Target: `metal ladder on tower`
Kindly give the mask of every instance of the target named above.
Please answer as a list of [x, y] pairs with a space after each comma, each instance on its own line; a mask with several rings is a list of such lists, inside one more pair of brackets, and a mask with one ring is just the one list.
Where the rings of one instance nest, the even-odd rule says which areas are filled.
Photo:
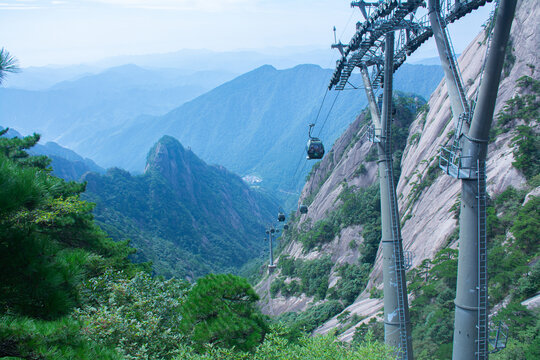
[[392, 153], [391, 138], [389, 133], [385, 133], [385, 138], [388, 139], [385, 143], [385, 149], [387, 180], [387, 184], [389, 191], [389, 196], [392, 226], [392, 242], [397, 286], [396, 286], [398, 306], [398, 313], [400, 333], [400, 344], [401, 342], [400, 355], [401, 359], [408, 359], [407, 338], [407, 326], [405, 316], [405, 306], [407, 299], [403, 286], [405, 283], [404, 272], [405, 274], [400, 226], [399, 213], [397, 206], [397, 200], [394, 183], [392, 160]]
[[488, 323], [488, 290], [487, 267], [487, 243], [486, 220], [486, 178], [485, 161], [477, 160], [477, 174], [478, 193], [477, 197], [478, 203], [478, 287], [478, 305], [477, 346], [476, 359], [480, 360], [484, 360], [488, 359], [488, 338], [489, 334]]

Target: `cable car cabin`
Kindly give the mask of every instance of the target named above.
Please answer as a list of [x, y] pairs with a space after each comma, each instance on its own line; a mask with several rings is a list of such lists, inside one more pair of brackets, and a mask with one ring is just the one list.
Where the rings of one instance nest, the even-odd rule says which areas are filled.
[[299, 210], [301, 214], [307, 214], [308, 212], [308, 207], [305, 205], [300, 205]]
[[281, 212], [279, 212], [278, 215], [278, 221], [280, 222], [284, 222], [285, 220], [285, 214]]
[[317, 138], [313, 137], [308, 140], [306, 147], [307, 155], [307, 159], [321, 159], [324, 155], [324, 147], [322, 141]]

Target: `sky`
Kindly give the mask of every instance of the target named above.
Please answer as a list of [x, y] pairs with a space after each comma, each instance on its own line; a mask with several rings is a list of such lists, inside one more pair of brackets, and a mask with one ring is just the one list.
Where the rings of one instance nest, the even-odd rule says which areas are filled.
[[[351, 9], [349, 0], [0, 0], [0, 47], [4, 47], [19, 60], [21, 67], [89, 63], [113, 56], [165, 53], [186, 49], [207, 49], [217, 51], [252, 50], [283, 52], [295, 50], [328, 49], [334, 38], [332, 28], [336, 25], [338, 37], [345, 43], [349, 41], [354, 32], [356, 22], [362, 18], [358, 9]], [[485, 22], [492, 7], [486, 6], [461, 20], [450, 28], [456, 52], [460, 53], [479, 31], [481, 24]], [[433, 42], [424, 45], [413, 57], [420, 58], [437, 56]], [[335, 55], [329, 50], [329, 65]]]

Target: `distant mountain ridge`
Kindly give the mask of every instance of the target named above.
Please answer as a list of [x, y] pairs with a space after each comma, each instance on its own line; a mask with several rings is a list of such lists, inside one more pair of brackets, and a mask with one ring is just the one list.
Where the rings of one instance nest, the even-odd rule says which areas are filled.
[[[284, 201], [295, 202], [304, 178], [312, 164], [301, 160], [304, 145], [307, 139], [307, 125], [319, 119], [315, 129], [328, 148], [366, 104], [361, 88], [355, 91], [329, 92], [323, 100], [332, 71], [315, 65], [301, 65], [282, 71], [267, 65], [237, 77], [187, 102], [187, 95], [197, 90], [181, 84], [211, 85], [226, 80], [227, 73], [201, 72], [184, 77], [183, 70], [174, 69], [150, 70], [131, 65], [124, 65], [98, 74], [60, 83], [48, 90], [36, 92], [10, 89], [0, 89], [0, 121], [29, 133], [35, 131], [40, 132], [44, 139], [52, 139], [107, 168], [116, 166], [138, 173], [144, 171], [146, 152], [162, 135], [170, 134], [189, 146], [207, 162], [219, 164], [242, 176], [255, 176], [263, 180], [259, 185], [278, 192]], [[439, 66], [405, 65], [396, 72], [395, 90], [428, 96], [443, 75]], [[362, 82], [359, 75], [352, 75], [351, 84], [359, 86]], [[161, 116], [152, 116], [171, 108], [170, 112]]]
[[[108, 166], [118, 164], [131, 171], [141, 171], [145, 161], [145, 153], [141, 150], [149, 147], [163, 134], [171, 134], [190, 147], [206, 161], [223, 165], [242, 176], [251, 175], [262, 178], [262, 186], [287, 193], [298, 191], [311, 163], [300, 162], [301, 170], [296, 168], [307, 137], [307, 125], [316, 119], [331, 72], [316, 65], [302, 65], [286, 70], [278, 70], [271, 66], [264, 66], [234, 79], [160, 117], [141, 117], [124, 126], [113, 128], [105, 136], [98, 138], [89, 137], [80, 143], [72, 144], [78, 151], [91, 157]], [[322, 130], [321, 135], [328, 147], [365, 105], [364, 95], [355, 91], [345, 91], [338, 94], [333, 92], [328, 93], [320, 113], [318, 125], [315, 129], [316, 133]], [[441, 77], [440, 67], [413, 66], [405, 65], [396, 75], [396, 90], [425, 94], [432, 90]], [[357, 74], [350, 79], [352, 83], [361, 84], [360, 78]], [[62, 141], [69, 144], [70, 139], [63, 136]], [[334, 101], [333, 111], [329, 113]]]
[[266, 195], [252, 189], [237, 176], [220, 166], [209, 166], [201, 160], [190, 150], [186, 149], [175, 139], [165, 135], [150, 149], [144, 174], [135, 176], [121, 169], [109, 169], [105, 175], [90, 173], [83, 178], [87, 183], [85, 198], [97, 204], [94, 213], [99, 224], [116, 240], [131, 239], [133, 246], [140, 250], [137, 256], [139, 260], [151, 260], [157, 273], [168, 277], [172, 276], [192, 278], [211, 272], [221, 272], [240, 268], [245, 262], [261, 253], [264, 243], [260, 241], [266, 224], [272, 221], [278, 210], [277, 202]]
[[[161, 115], [234, 77], [233, 73], [217, 72], [204, 72], [188, 73], [175, 69], [146, 69], [131, 65], [123, 65], [99, 73], [60, 82], [47, 89], [31, 90], [0, 88], [0, 123], [18, 129], [24, 133], [39, 132], [45, 140], [57, 142], [82, 154], [75, 144], [90, 136], [103, 136], [102, 130], [107, 131], [112, 127], [121, 125], [142, 114]], [[61, 140], [61, 136], [71, 139], [69, 144]]]
[[[84, 174], [88, 172], [104, 173], [105, 169], [102, 168], [90, 159], [82, 157], [73, 151], [63, 147], [53, 142], [48, 142], [44, 145], [38, 143], [28, 150], [28, 153], [32, 155], [43, 155], [48, 156], [51, 160], [51, 166], [53, 170], [53, 174], [66, 180], [79, 181]], [[18, 132], [10, 128], [5, 135], [10, 138], [15, 137], [24, 137]], [[1, 125], [0, 130], [4, 129]]]

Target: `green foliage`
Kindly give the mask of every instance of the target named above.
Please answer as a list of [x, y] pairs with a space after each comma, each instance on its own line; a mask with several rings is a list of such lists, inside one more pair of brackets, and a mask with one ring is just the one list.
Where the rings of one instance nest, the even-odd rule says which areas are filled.
[[420, 133], [416, 133], [412, 135], [411, 136], [409, 139], [409, 145], [413, 145], [418, 143], [420, 139], [421, 135]]
[[0, 275], [0, 356], [14, 356], [35, 359], [121, 359], [115, 351], [89, 340], [78, 322], [68, 316], [76, 306], [82, 306], [85, 300], [81, 293], [81, 284], [85, 280], [103, 273], [109, 268], [124, 270], [128, 275], [143, 267], [132, 264], [127, 257], [135, 251], [125, 242], [115, 243], [93, 222], [92, 205], [80, 200], [80, 193], [84, 191], [85, 185], [64, 181], [51, 175], [47, 157], [31, 157], [25, 152], [39, 140], [38, 134], [20, 139], [0, 138], [0, 224], [0, 261], [2, 268]]
[[[496, 303], [502, 300], [523, 279], [523, 275], [529, 272], [529, 262], [540, 255], [538, 240], [538, 223], [539, 215], [538, 210], [540, 198], [534, 196], [522, 207], [524, 192], [509, 188], [494, 200], [494, 204], [497, 215], [488, 216], [489, 231], [493, 238], [489, 245], [488, 262], [497, 266], [489, 267], [490, 291], [490, 301]], [[513, 237], [507, 237], [508, 230], [512, 232]]]
[[344, 307], [342, 303], [336, 300], [330, 300], [314, 306], [313, 306], [302, 312], [298, 313], [286, 313], [281, 315], [277, 320], [292, 328], [293, 333], [297, 330], [304, 332], [310, 333], [329, 319], [343, 311]]
[[[540, 264], [537, 260], [540, 256], [538, 240], [539, 236], [538, 210], [540, 206], [538, 197], [530, 197], [525, 205], [522, 205], [527, 190], [517, 190], [511, 187], [493, 199], [487, 210], [488, 240], [488, 255], [489, 303], [495, 305], [505, 301], [492, 320], [496, 324], [501, 320], [510, 327], [510, 338], [507, 349], [490, 356], [496, 359], [531, 359], [537, 357], [540, 331], [538, 316], [519, 304], [528, 297], [533, 296], [540, 290]], [[413, 343], [416, 359], [451, 359], [452, 338], [457, 265], [457, 250], [445, 249], [439, 252], [433, 260], [426, 260], [419, 266], [408, 273], [410, 280], [408, 287], [414, 297], [410, 308], [411, 320], [414, 325], [413, 332]]]
[[[318, 259], [309, 260], [295, 259], [285, 255], [280, 257], [278, 264], [282, 275], [293, 278], [293, 280], [287, 284], [284, 277], [279, 277], [272, 282], [270, 291], [272, 296], [274, 296], [281, 292], [282, 295], [286, 297], [299, 295], [303, 293], [309, 296], [315, 296], [316, 299], [325, 299], [328, 288], [328, 280], [333, 263], [329, 257]], [[296, 281], [297, 277], [301, 282]]]
[[[239, 269], [235, 272], [230, 271], [234, 274], [244, 278], [252, 285], [254, 286], [259, 283], [263, 279], [266, 274], [266, 265], [268, 261], [268, 256], [263, 256], [266, 254], [261, 254], [260, 256], [249, 260]], [[279, 250], [277, 246], [273, 251]], [[279, 245], [282, 245], [282, 241], [280, 240]], [[282, 235], [281, 240], [283, 240], [284, 237]]]
[[320, 166], [321, 162], [319, 161], [320, 162], [316, 162], [312, 167], [310, 171], [306, 177], [305, 181], [308, 182], [315, 173], [316, 173]]
[[165, 281], [151, 278], [148, 274], [141, 272], [130, 278], [121, 273], [109, 272], [99, 277], [93, 278], [85, 282], [82, 291], [86, 305], [76, 311], [74, 315], [84, 324], [83, 332], [87, 338], [108, 348], [116, 347], [125, 359], [170, 359], [179, 353], [178, 344], [186, 341], [180, 329], [180, 323], [182, 319], [180, 310], [188, 285], [185, 281], [172, 279]]
[[[279, 293], [286, 297], [304, 294], [320, 299], [330, 298], [339, 300], [346, 304], [351, 304], [365, 286], [368, 274], [375, 259], [381, 236], [380, 213], [380, 197], [378, 184], [365, 188], [345, 187], [339, 197], [341, 204], [327, 218], [317, 222], [310, 230], [296, 235], [302, 243], [305, 251], [333, 240], [341, 228], [353, 225], [363, 225], [362, 230], [363, 242], [359, 245], [360, 259], [360, 264], [346, 264], [337, 270], [340, 276], [338, 283], [328, 294], [328, 280], [333, 264], [329, 258], [318, 260], [305, 261], [293, 259], [287, 256], [281, 256], [278, 263], [282, 276], [273, 281], [270, 288], [271, 295], [275, 296]], [[285, 277], [292, 278], [288, 283]]]
[[373, 162], [377, 160], [378, 160], [378, 152], [377, 147], [373, 146], [372, 146], [368, 152], [368, 153], [365, 158], [365, 162]]
[[367, 170], [364, 163], [363, 163], [359, 165], [353, 174], [353, 177], [356, 177], [367, 174]]
[[[348, 330], [352, 327], [357, 325], [358, 323], [364, 319], [364, 318], [357, 314], [356, 313], [351, 316], [349, 312], [345, 311], [337, 317], [340, 325], [337, 327], [336, 331], [336, 335], [342, 334], [343, 333]], [[344, 316], [342, 318], [342, 315], [346, 315]]]
[[309, 251], [318, 246], [319, 247], [324, 244], [332, 241], [340, 229], [339, 226], [334, 219], [330, 218], [331, 219], [324, 219], [316, 222], [312, 228], [307, 232], [301, 233], [299, 236], [299, 240], [302, 244], [305, 251]]
[[384, 290], [374, 287], [370, 289], [370, 298], [375, 299], [382, 299], [384, 295], [383, 291]]
[[439, 168], [438, 161], [433, 157], [426, 161], [430, 164], [424, 171], [420, 173], [416, 173], [417, 179], [411, 183], [412, 187], [410, 192], [407, 198], [409, 200], [408, 207], [413, 205], [419, 198], [423, 191], [431, 186], [435, 181], [442, 173]]
[[540, 197], [536, 196], [532, 196], [529, 200], [519, 211], [517, 217], [512, 225], [511, 230], [520, 248], [520, 250], [527, 254], [535, 254], [538, 250], [540, 235]]
[[513, 151], [515, 160], [512, 164], [515, 168], [520, 169], [528, 180], [540, 173], [540, 134], [530, 127], [525, 125], [521, 125], [516, 128], [516, 135], [512, 138], [512, 143], [515, 147], [514, 152]]
[[[130, 239], [139, 251], [136, 261], [152, 261], [155, 273], [162, 276], [194, 279], [212, 272], [235, 272], [248, 261], [261, 253], [264, 243], [257, 240], [264, 231], [264, 219], [275, 218], [279, 205], [264, 193], [252, 189], [237, 176], [220, 167], [207, 165], [192, 152], [186, 149], [173, 137], [164, 136], [149, 153], [149, 164], [144, 174], [133, 176], [128, 172], [118, 169], [110, 169], [105, 175], [87, 174], [85, 178], [88, 190], [84, 195], [87, 199], [96, 203], [95, 215], [99, 224], [116, 240]], [[158, 155], [157, 147], [167, 148], [166, 155]]]
[[340, 278], [334, 287], [329, 289], [329, 299], [338, 299], [343, 300], [345, 307], [353, 303], [356, 298], [366, 286], [369, 275], [370, 268], [369, 264], [365, 263], [361, 265], [349, 264], [341, 265], [337, 270]]
[[393, 157], [393, 163], [394, 181], [397, 185], [401, 171], [401, 159], [405, 148], [407, 144], [407, 140], [409, 136], [409, 129], [410, 125], [415, 119], [416, 114], [426, 103], [424, 100], [416, 96], [409, 96], [402, 94], [398, 96], [393, 97], [393, 106], [396, 110], [391, 126]]
[[359, 346], [346, 344], [341, 342], [333, 335], [315, 336], [311, 337], [304, 334], [293, 342], [287, 339], [285, 335], [286, 331], [281, 328], [274, 328], [272, 332], [267, 335], [264, 342], [255, 349], [253, 353], [237, 352], [226, 349], [212, 347], [208, 346], [204, 354], [197, 354], [187, 347], [183, 347], [183, 353], [175, 360], [280, 360], [372, 360], [388, 360], [393, 359], [392, 354], [392, 350], [383, 344], [377, 342], [367, 341]]
[[413, 329], [413, 345], [417, 359], [451, 359], [451, 345], [453, 332], [454, 303], [457, 274], [457, 250], [449, 249], [443, 249], [437, 253], [433, 260], [426, 259], [420, 266], [410, 271], [408, 275], [411, 280], [408, 289], [415, 296], [410, 308], [411, 322], [415, 325]]
[[64, 181], [51, 175], [47, 168], [48, 160], [41, 157], [29, 157], [24, 150], [34, 145], [39, 139], [38, 134], [21, 139], [0, 138], [0, 234], [0, 262], [2, 266], [0, 277], [0, 311], [9, 310], [22, 315], [41, 318], [54, 319], [66, 315], [79, 303], [77, 286], [84, 278], [98, 274], [108, 267], [113, 267], [130, 269], [134, 268], [126, 257], [134, 251], [125, 243], [113, 243], [95, 224], [91, 213], [92, 205], [79, 200], [79, 195], [84, 189], [84, 185]]
[[362, 345], [367, 342], [369, 343], [373, 341], [383, 345], [384, 341], [384, 324], [382, 321], [378, 321], [373, 317], [367, 324], [363, 323], [356, 327], [354, 332], [353, 337], [352, 343]]
[[375, 184], [366, 188], [362, 188], [348, 187], [343, 190], [339, 197], [343, 202], [335, 216], [341, 223], [341, 227], [347, 227], [353, 225], [363, 225], [362, 235], [364, 240], [360, 246], [360, 263], [367, 263], [372, 265], [375, 259], [381, 236], [380, 209], [380, 190], [378, 184]]
[[528, 298], [533, 296], [540, 292], [540, 260], [534, 264], [534, 265], [530, 271], [518, 280], [518, 285], [515, 291], [518, 298]]
[[245, 279], [229, 274], [210, 274], [198, 280], [196, 284], [192, 287], [181, 306], [181, 312], [183, 316], [179, 327], [192, 342], [196, 350], [202, 352], [207, 345], [228, 348], [233, 348], [244, 351], [249, 351], [255, 348], [262, 341], [267, 330], [267, 326], [262, 316], [256, 308], [255, 304], [259, 297]]
[[453, 218], [457, 220], [459, 219], [459, 217], [461, 206], [461, 193], [459, 193], [456, 198], [456, 200], [449, 210], [450, 213], [453, 214]]
[[49, 166], [51, 160], [44, 156], [30, 156], [26, 151], [35, 145], [40, 140], [40, 135], [35, 133], [33, 135], [22, 138], [12, 138], [2, 137], [10, 128], [5, 129], [0, 131], [0, 151], [4, 156], [21, 165], [29, 167], [35, 167], [44, 170]]
[[540, 81], [528, 76], [521, 76], [516, 83], [516, 87], [519, 93], [505, 103], [504, 107], [497, 115], [497, 120], [490, 133], [490, 141], [494, 141], [497, 135], [514, 130], [516, 124], [516, 120], [525, 122], [528, 125], [537, 123], [540, 116]]
[[8, 72], [15, 73], [19, 71], [18, 60], [10, 54], [5, 48], [0, 48], [0, 85], [4, 82], [5, 77]]
[[497, 312], [493, 320], [497, 323], [500, 321], [504, 322], [510, 329], [510, 336], [506, 348], [503, 350], [490, 356], [492, 359], [499, 360], [536, 359], [540, 358], [540, 318], [537, 312], [529, 311], [517, 301], [513, 301]]
[[514, 65], [516, 60], [516, 56], [514, 54], [513, 42], [512, 39], [509, 39], [505, 50], [505, 57], [502, 71], [503, 77], [508, 77]]
[[427, 120], [427, 116], [429, 112], [430, 108], [428, 103], [426, 103], [419, 109], [417, 114], [422, 114], [422, 117], [420, 123], [420, 124], [423, 130], [424, 128]]
[[9, 357], [29, 359], [45, 359], [70, 360], [74, 359], [87, 360], [118, 360], [125, 359], [110, 347], [104, 347], [100, 344], [91, 341], [84, 335], [79, 322], [67, 317], [51, 321], [36, 320], [24, 317], [17, 317], [3, 314], [0, 318], [0, 358]]

